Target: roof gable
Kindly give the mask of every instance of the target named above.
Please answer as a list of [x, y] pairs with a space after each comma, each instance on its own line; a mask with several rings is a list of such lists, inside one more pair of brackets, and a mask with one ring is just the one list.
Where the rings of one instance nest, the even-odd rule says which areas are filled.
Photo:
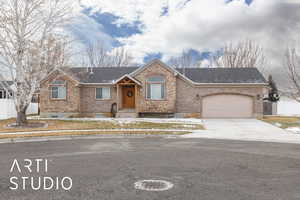
[[129, 75], [127, 75], [127, 74], [123, 76], [114, 82], [117, 84], [123, 81], [127, 82], [125, 81], [128, 81], [125, 79], [127, 79], [138, 85], [142, 85], [139, 81]]
[[177, 70], [167, 65], [161, 61], [157, 59], [156, 59], [154, 60], [153, 60], [142, 67], [139, 68], [130, 74], [131, 76], [135, 76], [139, 74], [149, 67], [154, 66], [152, 65], [157, 64], [165, 68], [169, 71], [175, 74], [176, 75], [179, 73], [176, 71]]
[[61, 73], [67, 76], [76, 82], [79, 83], [79, 81], [76, 77], [75, 75], [70, 73], [72, 68], [57, 68], [59, 69], [55, 69], [50, 72], [40, 83], [41, 84], [48, 80], [50, 79], [48, 78], [52, 77], [50, 76], [57, 72]]

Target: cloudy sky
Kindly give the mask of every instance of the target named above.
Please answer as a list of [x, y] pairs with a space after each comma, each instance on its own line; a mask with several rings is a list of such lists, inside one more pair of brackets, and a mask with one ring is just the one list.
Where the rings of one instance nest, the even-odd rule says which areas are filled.
[[245, 39], [252, 39], [261, 44], [266, 52], [268, 60], [268, 67], [273, 68], [279, 67], [282, 62], [282, 56], [287, 45], [293, 45], [300, 41], [300, 0], [150, 0], [81, 0], [77, 15], [71, 25], [66, 28], [74, 37], [81, 40], [83, 44], [90, 40], [102, 40], [108, 49], [123, 46], [134, 56], [136, 62], [141, 64], [155, 58], [159, 58], [166, 62], [170, 57], [179, 55], [183, 50], [189, 51], [196, 57], [200, 59], [208, 58], [209, 54], [216, 52], [227, 42], [233, 42]]

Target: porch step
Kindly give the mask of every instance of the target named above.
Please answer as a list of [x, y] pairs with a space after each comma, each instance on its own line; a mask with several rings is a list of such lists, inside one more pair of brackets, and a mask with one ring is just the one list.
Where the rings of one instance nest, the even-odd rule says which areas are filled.
[[116, 118], [137, 118], [138, 114], [137, 116], [137, 113], [133, 112], [119, 112], [116, 114]]

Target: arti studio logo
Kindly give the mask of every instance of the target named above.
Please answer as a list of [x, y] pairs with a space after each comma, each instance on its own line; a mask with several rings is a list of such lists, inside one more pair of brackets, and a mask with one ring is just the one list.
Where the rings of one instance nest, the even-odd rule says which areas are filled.
[[[39, 190], [60, 190], [60, 189], [68, 191], [72, 188], [72, 179], [69, 177], [59, 177], [41, 176], [48, 173], [49, 165], [48, 167], [49, 161], [46, 159], [26, 159], [19, 161], [16, 159], [14, 159], [11, 166], [10, 170], [10, 174], [15, 175], [10, 177], [10, 182], [11, 186], [9, 188], [12, 190], [17, 190], [19, 189], [24, 190], [31, 189], [36, 191]], [[25, 174], [30, 176], [22, 176]], [[19, 176], [15, 176], [16, 173]]]

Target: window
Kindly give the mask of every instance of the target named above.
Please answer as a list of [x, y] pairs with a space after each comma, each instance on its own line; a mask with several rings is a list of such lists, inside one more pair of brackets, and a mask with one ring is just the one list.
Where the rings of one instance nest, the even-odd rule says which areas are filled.
[[12, 96], [12, 92], [11, 92], [4, 90], [0, 90], [0, 99], [10, 99], [14, 96]]
[[165, 97], [165, 80], [163, 76], [154, 76], [149, 78], [148, 77], [147, 84], [147, 99], [156, 100], [163, 100]]
[[96, 99], [102, 100], [106, 100], [111, 98], [110, 93], [110, 88], [108, 87], [102, 87], [100, 88], [96, 88]]
[[51, 83], [51, 89], [50, 87], [51, 93], [51, 99], [66, 99], [66, 85], [65, 81], [60, 80], [56, 80]]
[[5, 96], [5, 91], [4, 90], [0, 90], [0, 99], [4, 99], [6, 95]]
[[54, 99], [66, 99], [66, 90], [65, 86], [54, 86], [52, 87], [51, 88], [51, 98]]

